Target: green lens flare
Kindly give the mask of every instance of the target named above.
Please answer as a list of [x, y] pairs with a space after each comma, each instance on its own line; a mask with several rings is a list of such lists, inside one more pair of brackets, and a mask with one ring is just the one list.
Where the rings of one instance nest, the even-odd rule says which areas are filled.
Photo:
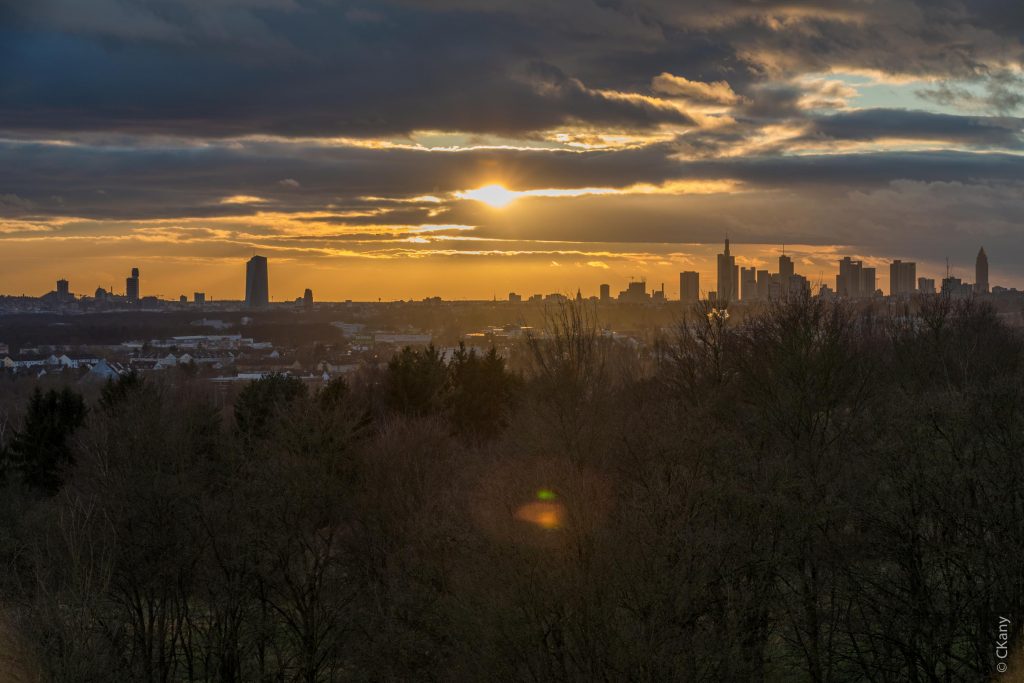
[[540, 489], [537, 493], [537, 499], [544, 501], [550, 501], [556, 499], [556, 494], [552, 491], [548, 489]]

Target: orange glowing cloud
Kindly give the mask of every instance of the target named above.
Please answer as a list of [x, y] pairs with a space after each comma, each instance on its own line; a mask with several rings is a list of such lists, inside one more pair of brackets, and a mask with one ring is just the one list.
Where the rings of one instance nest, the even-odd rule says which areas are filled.
[[656, 92], [702, 103], [725, 105], [734, 105], [739, 103], [741, 99], [726, 81], [720, 81], [708, 83], [691, 80], [665, 72], [652, 79], [652, 87]]

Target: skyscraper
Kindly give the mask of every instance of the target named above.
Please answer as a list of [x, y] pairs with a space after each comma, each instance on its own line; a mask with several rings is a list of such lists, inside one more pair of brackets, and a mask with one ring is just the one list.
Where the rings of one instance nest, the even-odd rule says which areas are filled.
[[312, 306], [314, 302], [312, 289], [306, 288], [303, 295], [303, 305], [307, 307]]
[[695, 303], [699, 301], [700, 295], [699, 273], [694, 271], [685, 271], [680, 273], [680, 300], [684, 303]]
[[740, 294], [742, 301], [749, 302], [757, 299], [758, 297], [756, 272], [756, 268], [752, 267], [748, 268], [744, 267], [740, 269], [741, 293]]
[[788, 295], [792, 276], [795, 272], [793, 262], [791, 258], [783, 253], [779, 258], [779, 278], [783, 296]]
[[897, 259], [890, 264], [890, 295], [895, 296], [907, 296], [913, 294], [916, 289], [916, 263], [912, 262], [903, 262]]
[[863, 265], [861, 261], [854, 261], [849, 257], [844, 257], [839, 263], [839, 273], [836, 278], [836, 293], [840, 296], [850, 298], [859, 298], [861, 295], [861, 285], [863, 277], [862, 273]]
[[266, 307], [269, 303], [268, 268], [268, 262], [266, 257], [255, 255], [247, 262], [246, 272], [245, 306], [251, 308]]
[[979, 294], [986, 294], [990, 292], [989, 279], [989, 268], [987, 256], [983, 247], [979, 251], [976, 260], [975, 292]]
[[139, 269], [137, 267], [132, 268], [130, 277], [126, 278], [126, 298], [129, 303], [136, 303], [139, 301], [140, 289], [140, 280]]
[[806, 277], [795, 273], [786, 278], [786, 296], [796, 297], [810, 294], [810, 284]]
[[717, 256], [717, 274], [718, 278], [717, 301], [726, 304], [739, 298], [739, 271], [735, 261], [735, 257], [730, 254], [730, 243], [727, 237], [724, 243], [724, 253]]
[[611, 300], [610, 289], [610, 284], [600, 284], [600, 299], [603, 303]]
[[760, 300], [767, 300], [770, 296], [770, 285], [772, 278], [770, 272], [767, 270], [758, 270], [756, 274], [757, 284], [757, 295]]
[[66, 299], [70, 297], [69, 286], [69, 282], [65, 279], [62, 278], [57, 281], [56, 286], [56, 290], [58, 297], [62, 299]]
[[865, 297], [873, 297], [877, 289], [877, 284], [876, 269], [873, 267], [861, 267], [861, 275], [860, 296]]

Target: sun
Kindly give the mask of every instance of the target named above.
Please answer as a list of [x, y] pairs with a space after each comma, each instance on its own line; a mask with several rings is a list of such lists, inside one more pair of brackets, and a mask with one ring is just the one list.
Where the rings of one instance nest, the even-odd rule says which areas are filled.
[[480, 188], [459, 193], [460, 197], [479, 201], [496, 208], [502, 208], [508, 205], [518, 197], [519, 193], [507, 189], [501, 185], [497, 184], [492, 184]]

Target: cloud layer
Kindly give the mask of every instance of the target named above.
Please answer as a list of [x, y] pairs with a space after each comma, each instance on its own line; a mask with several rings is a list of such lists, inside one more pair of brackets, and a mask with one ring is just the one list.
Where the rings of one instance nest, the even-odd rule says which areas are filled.
[[[1010, 284], [1024, 285], [1024, 242], [1019, 225], [1024, 121], [1024, 10], [1008, 0], [777, 2], [662, 0], [398, 0], [368, 3], [330, 0], [43, 0], [0, 4], [0, 236], [8, 255], [102, 236], [119, 258], [150, 258], [161, 249], [214, 264], [262, 248], [297, 262], [363, 259], [387, 262], [393, 273], [433, 259], [530, 259], [581, 264], [599, 277], [616, 263], [681, 265], [718, 241], [726, 231], [736, 242], [801, 244], [882, 259], [889, 256], [935, 261], [972, 252], [983, 242]], [[500, 211], [464, 198], [463, 191], [491, 183], [534, 193]], [[97, 254], [82, 266], [83, 277], [101, 277], [109, 268]], [[0, 291], [22, 284], [0, 274]]]

